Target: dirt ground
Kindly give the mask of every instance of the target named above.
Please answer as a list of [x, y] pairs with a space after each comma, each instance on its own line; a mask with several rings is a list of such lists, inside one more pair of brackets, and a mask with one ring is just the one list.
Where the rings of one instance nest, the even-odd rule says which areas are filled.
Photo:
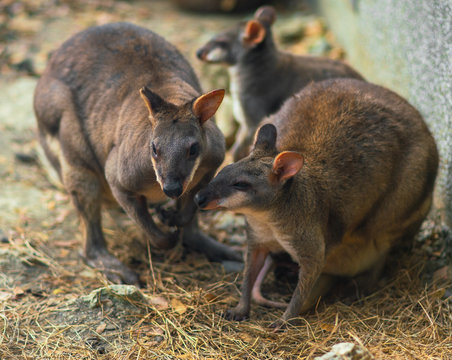
[[[227, 86], [227, 76], [224, 68], [202, 65], [195, 57], [195, 51], [216, 32], [252, 14], [197, 14], [180, 11], [167, 1], [159, 0], [138, 1], [84, 0], [75, 2], [64, 0], [3, 0], [0, 4], [0, 344], [0, 359], [308, 359], [325, 354], [335, 343], [351, 342], [365, 346], [376, 359], [452, 359], [451, 272], [452, 236], [432, 215], [411, 247], [392, 255], [377, 291], [367, 296], [354, 296], [352, 283], [339, 284], [335, 292], [320, 302], [315, 309], [301, 318], [301, 325], [290, 327], [285, 333], [273, 333], [267, 326], [282, 314], [282, 310], [268, 309], [254, 305], [250, 320], [240, 323], [224, 320], [220, 314], [238, 301], [241, 275], [224, 264], [209, 263], [202, 255], [187, 252], [180, 248], [166, 252], [150, 249], [132, 223], [121, 211], [110, 209], [104, 212], [104, 230], [112, 252], [137, 271], [146, 286], [139, 290], [128, 286], [110, 287], [102, 274], [84, 264], [78, 254], [81, 242], [78, 220], [64, 190], [51, 184], [39, 160], [35, 121], [32, 109], [32, 96], [37, 79], [45, 66], [48, 53], [71, 35], [89, 26], [116, 21], [130, 21], [156, 31], [178, 47], [193, 65], [206, 90]], [[276, 38], [281, 47], [297, 53], [309, 53], [339, 58], [345, 56], [320, 20], [311, 14], [300, 4], [292, 1], [278, 7], [279, 18], [275, 26]], [[219, 212], [201, 214], [202, 228], [218, 240], [240, 249], [245, 245], [244, 220], [239, 216]], [[275, 276], [271, 274], [263, 290], [270, 299], [288, 301], [293, 287], [293, 276]], [[218, 115], [221, 128], [231, 131], [230, 112], [227, 108]]]

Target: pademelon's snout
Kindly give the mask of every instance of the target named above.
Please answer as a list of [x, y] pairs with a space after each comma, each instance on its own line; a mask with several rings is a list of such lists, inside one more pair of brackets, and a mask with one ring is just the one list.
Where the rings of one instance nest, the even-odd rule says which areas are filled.
[[207, 51], [206, 51], [205, 47], [203, 47], [199, 48], [196, 52], [196, 54], [197, 58], [204, 61], [206, 58]]
[[197, 193], [194, 199], [194, 200], [196, 204], [200, 209], [207, 210], [211, 210], [219, 207], [219, 200], [217, 199], [212, 199], [210, 195], [209, 197], [208, 191], [204, 190], [201, 190], [201, 191]]
[[196, 194], [194, 198], [194, 200], [197, 206], [202, 209], [207, 205], [208, 201], [208, 197], [206, 193], [206, 192], [201, 190], [201, 191]]
[[179, 197], [183, 192], [183, 185], [181, 182], [177, 181], [172, 181], [164, 184], [163, 188], [163, 192], [169, 197], [174, 199]]

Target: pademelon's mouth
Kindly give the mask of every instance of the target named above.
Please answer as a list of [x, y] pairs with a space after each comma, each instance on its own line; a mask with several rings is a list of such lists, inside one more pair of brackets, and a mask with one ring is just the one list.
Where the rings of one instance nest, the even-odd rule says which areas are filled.
[[219, 209], [223, 209], [225, 208], [220, 205], [220, 201], [221, 200], [217, 199], [209, 202], [206, 206], [201, 209], [204, 210], [210, 210]]

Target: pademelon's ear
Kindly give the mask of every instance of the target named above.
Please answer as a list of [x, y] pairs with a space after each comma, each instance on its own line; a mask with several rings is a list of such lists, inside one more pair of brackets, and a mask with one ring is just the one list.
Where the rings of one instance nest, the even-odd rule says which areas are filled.
[[197, 98], [194, 102], [192, 106], [192, 110], [195, 116], [199, 118], [201, 125], [215, 114], [223, 99], [226, 90], [220, 89], [218, 90], [214, 90], [208, 93], [202, 95]]
[[246, 25], [243, 36], [243, 42], [249, 46], [253, 46], [257, 45], [262, 42], [265, 38], [266, 34], [266, 30], [263, 24], [262, 25], [259, 21], [253, 20], [249, 20]]
[[145, 104], [148, 109], [151, 116], [150, 115], [151, 122], [154, 119], [152, 115], [159, 111], [160, 108], [164, 105], [165, 101], [158, 95], [145, 86], [140, 89], [140, 95], [143, 100], [144, 100]]
[[300, 171], [303, 166], [304, 160], [302, 155], [296, 152], [289, 151], [285, 151], [278, 154], [275, 158], [273, 162], [272, 172], [270, 176], [272, 182], [277, 183], [281, 183], [286, 180], [296, 175]]
[[262, 6], [257, 9], [254, 15], [254, 19], [255, 19], [264, 24], [270, 26], [275, 22], [276, 18], [276, 12], [273, 6], [267, 6], [269, 5], [265, 6]]
[[276, 127], [272, 124], [265, 124], [258, 130], [254, 144], [254, 149], [259, 149], [267, 152], [270, 151], [275, 151], [276, 147], [277, 132]]

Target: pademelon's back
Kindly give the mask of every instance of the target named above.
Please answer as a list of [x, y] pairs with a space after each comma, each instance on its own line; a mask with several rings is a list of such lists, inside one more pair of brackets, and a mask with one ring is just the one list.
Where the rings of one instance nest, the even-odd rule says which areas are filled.
[[413, 151], [420, 154], [436, 154], [436, 147], [432, 136], [418, 111], [405, 100], [390, 90], [370, 83], [351, 79], [341, 79], [337, 80], [329, 80], [312, 84], [288, 100], [278, 114], [271, 117], [268, 122], [274, 123], [278, 130], [278, 139], [277, 146], [279, 150], [293, 150], [302, 152], [311, 162], [324, 161], [353, 165], [360, 167], [370, 165], [369, 160], [389, 162], [389, 156], [395, 156], [394, 161], [399, 161], [400, 157]]
[[176, 76], [193, 87], [196, 91], [202, 92], [196, 76], [190, 65], [175, 47], [157, 34], [147, 29], [128, 23], [113, 23], [89, 28], [75, 35], [61, 45], [52, 55], [45, 74], [56, 77], [74, 89], [90, 91], [90, 87], [107, 91], [111, 88], [122, 88], [122, 93], [128, 93], [128, 87], [140, 88], [140, 84], [152, 83], [156, 86], [162, 85], [172, 77]]

